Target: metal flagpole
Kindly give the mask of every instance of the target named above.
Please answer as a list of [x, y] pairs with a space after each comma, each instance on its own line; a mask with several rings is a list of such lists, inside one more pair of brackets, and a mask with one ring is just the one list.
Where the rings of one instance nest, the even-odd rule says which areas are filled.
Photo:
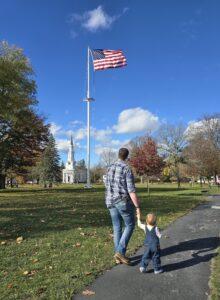
[[90, 60], [89, 62], [90, 56], [90, 50], [88, 46], [87, 61], [87, 96], [85, 101], [87, 102], [87, 183], [85, 187], [87, 188], [91, 188], [90, 175], [90, 102], [94, 100], [95, 99], [90, 98]]

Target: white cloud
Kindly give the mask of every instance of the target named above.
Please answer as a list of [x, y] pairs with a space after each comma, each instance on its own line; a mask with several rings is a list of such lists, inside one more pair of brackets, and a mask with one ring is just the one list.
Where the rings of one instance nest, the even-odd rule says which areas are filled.
[[[56, 141], [57, 149], [62, 152], [67, 152], [69, 148], [70, 144], [70, 139], [56, 139]], [[84, 148], [80, 145], [80, 143], [75, 141], [74, 144], [74, 148], [76, 149], [80, 149]]]
[[73, 133], [73, 137], [74, 136], [76, 140], [83, 140], [86, 136], [87, 132], [86, 134], [86, 128], [80, 128], [75, 132]]
[[218, 118], [213, 118], [209, 120], [207, 120], [203, 119], [199, 121], [190, 121], [186, 130], [185, 131], [186, 138], [190, 139], [194, 137], [195, 135], [199, 133], [203, 133], [207, 132], [207, 129], [210, 128], [216, 128], [216, 125], [217, 127], [219, 123], [220, 125], [220, 119]]
[[111, 140], [111, 144], [114, 146], [119, 146], [121, 143], [121, 141], [119, 140]]
[[70, 125], [74, 127], [79, 125], [83, 125], [83, 122], [78, 120], [73, 120], [75, 121], [72, 121], [71, 120]]
[[153, 131], [159, 128], [159, 118], [151, 113], [151, 112], [138, 107], [136, 108], [126, 109], [119, 114], [118, 123], [118, 124], [113, 127], [117, 134], [118, 133], [134, 133], [148, 131]]
[[62, 127], [56, 124], [57, 123], [52, 122], [50, 125], [50, 130], [51, 134], [55, 136], [56, 135], [60, 132], [61, 128]]
[[122, 13], [122, 14], [126, 13], [129, 9], [129, 7], [124, 7]]
[[102, 142], [100, 141], [104, 142], [109, 140], [109, 136], [111, 135], [112, 131], [110, 128], [98, 130], [94, 128], [92, 130], [92, 134], [95, 138], [96, 140]]
[[107, 14], [102, 7], [103, 6], [99, 6], [95, 9], [87, 12], [85, 21], [82, 23], [83, 27], [84, 27], [90, 31], [94, 32], [95, 31], [99, 29], [106, 29], [110, 28], [111, 24], [116, 20], [116, 17], [112, 16], [112, 17]]
[[203, 129], [203, 122], [201, 121], [190, 121], [188, 124], [188, 126], [186, 130], [185, 129], [185, 134], [187, 137], [191, 137]]
[[104, 143], [100, 143], [95, 145], [95, 153], [99, 156], [105, 151], [110, 149], [115, 152], [118, 153], [119, 148], [123, 147], [127, 147], [130, 140], [127, 140], [129, 139], [123, 141], [114, 139], [113, 140], [109, 139], [108, 141]]
[[78, 35], [78, 34], [75, 30], [71, 30], [70, 33], [70, 35], [71, 39], [75, 39]]
[[56, 139], [56, 143], [58, 150], [64, 152], [68, 151], [70, 143], [71, 142], [67, 139]]
[[99, 144], [95, 146], [95, 153], [99, 156], [104, 152], [109, 150], [110, 148], [113, 152], [117, 153], [118, 149], [116, 148], [104, 146], [101, 144]]
[[[101, 5], [98, 6], [98, 7], [92, 10], [84, 12], [83, 14], [79, 14], [75, 13], [70, 16], [70, 18], [69, 22], [71, 23], [75, 21], [81, 23], [81, 26], [91, 32], [95, 32], [98, 30], [102, 30], [109, 29], [114, 22], [129, 10], [129, 8], [125, 7], [122, 11], [122, 13], [118, 15], [113, 15], [111, 16], [107, 14], [107, 13]], [[75, 38], [77, 34], [74, 30], [73, 33], [73, 37]]]

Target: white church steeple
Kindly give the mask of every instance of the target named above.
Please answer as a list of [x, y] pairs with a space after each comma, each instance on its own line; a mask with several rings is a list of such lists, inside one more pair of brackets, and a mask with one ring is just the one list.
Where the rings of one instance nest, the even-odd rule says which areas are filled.
[[71, 136], [68, 152], [67, 160], [65, 169], [63, 169], [63, 183], [73, 184], [75, 183], [86, 182], [86, 178], [87, 171], [85, 167], [83, 168], [79, 168], [76, 163], [74, 156], [74, 147], [72, 135]]
[[75, 165], [74, 152], [74, 148], [72, 134], [71, 137], [68, 153], [68, 156], [66, 165], [66, 169], [71, 170], [73, 170]]

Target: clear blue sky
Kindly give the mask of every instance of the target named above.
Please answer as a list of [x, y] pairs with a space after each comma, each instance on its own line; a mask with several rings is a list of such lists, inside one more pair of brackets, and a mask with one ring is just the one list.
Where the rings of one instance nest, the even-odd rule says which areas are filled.
[[160, 122], [189, 122], [197, 119], [205, 113], [219, 112], [220, 48], [220, 0], [189, 0], [185, 1], [169, 0], [110, 1], [82, 0], [78, 1], [68, 0], [0, 0], [0, 39], [23, 48], [25, 53], [30, 59], [36, 74], [38, 89], [39, 109], [48, 117], [48, 121], [53, 123], [53, 129], [64, 161], [70, 132], [73, 132], [74, 141], [77, 145], [76, 159], [85, 158], [85, 135], [86, 105], [82, 101], [86, 93], [86, 53], [88, 45], [93, 48], [123, 49], [128, 61], [126, 68], [96, 72], [92, 80], [92, 96], [97, 100], [92, 105], [92, 163], [98, 160], [98, 154], [106, 147], [117, 148], [131, 138], [144, 133], [146, 129], [155, 130]]

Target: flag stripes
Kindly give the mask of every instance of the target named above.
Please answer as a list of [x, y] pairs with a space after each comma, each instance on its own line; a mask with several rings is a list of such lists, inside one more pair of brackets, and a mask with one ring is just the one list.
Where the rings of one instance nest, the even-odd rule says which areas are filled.
[[110, 68], [116, 68], [126, 66], [127, 64], [126, 58], [123, 53], [122, 50], [111, 50], [97, 49], [93, 49], [95, 50], [91, 50], [92, 57], [93, 59], [94, 70], [102, 70]]

